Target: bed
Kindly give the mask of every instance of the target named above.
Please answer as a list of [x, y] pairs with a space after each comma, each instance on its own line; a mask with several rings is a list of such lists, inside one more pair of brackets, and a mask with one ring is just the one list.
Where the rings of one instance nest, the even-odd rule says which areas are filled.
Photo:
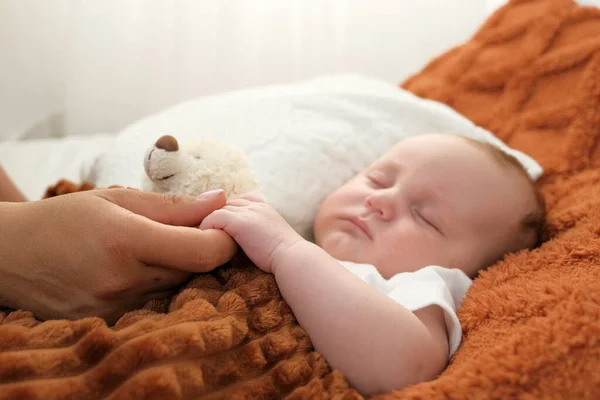
[[[481, 127], [486, 128], [514, 148], [532, 155], [546, 171], [539, 183], [549, 211], [547, 236], [540, 249], [513, 254], [480, 274], [466, 296], [459, 317], [464, 330], [463, 343], [446, 370], [436, 379], [381, 396], [389, 399], [504, 398], [565, 398], [594, 399], [600, 396], [600, 187], [600, 153], [598, 149], [600, 117], [600, 9], [579, 6], [570, 0], [514, 0], [494, 13], [470, 41], [436, 58], [421, 71], [400, 85], [417, 96], [444, 103]], [[321, 355], [314, 351], [308, 337], [282, 299], [271, 276], [256, 270], [242, 254], [229, 265], [209, 274], [199, 275], [173, 299], [153, 303], [126, 315], [112, 328], [95, 318], [41, 323], [25, 310], [0, 314], [0, 399], [25, 398], [249, 398], [361, 398], [339, 371], [332, 371]], [[37, 198], [46, 186], [61, 176], [77, 181], [94, 166], [79, 162], [60, 166], [25, 192]], [[88, 154], [75, 150], [87, 162], [116, 138], [110, 135], [97, 137], [98, 143]], [[12, 149], [3, 147], [3, 156], [19, 151], [18, 143]]]

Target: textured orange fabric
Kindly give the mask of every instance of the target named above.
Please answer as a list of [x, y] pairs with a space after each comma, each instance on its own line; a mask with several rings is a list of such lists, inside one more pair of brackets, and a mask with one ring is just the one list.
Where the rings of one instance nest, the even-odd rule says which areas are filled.
[[[487, 127], [512, 146], [536, 157], [548, 172], [539, 183], [548, 205], [548, 239], [540, 248], [512, 255], [480, 274], [465, 298], [459, 317], [464, 328], [464, 341], [445, 372], [438, 378], [381, 397], [387, 399], [539, 399], [543, 398], [600, 399], [600, 112], [600, 10], [576, 6], [571, 0], [514, 1], [494, 14], [468, 43], [447, 52], [402, 85], [418, 95], [442, 101], [482, 126]], [[339, 372], [330, 370], [324, 358], [313, 350], [309, 339], [281, 297], [271, 276], [258, 271], [241, 255], [229, 264], [209, 274], [199, 275], [169, 302], [151, 302], [143, 309], [125, 315], [112, 329], [96, 318], [39, 323], [26, 311], [0, 314], [0, 399], [101, 399], [244, 398], [347, 399], [360, 398]], [[62, 181], [48, 195], [91, 189]]]
[[492, 16], [471, 41], [435, 59], [421, 72], [407, 80], [402, 86], [420, 96], [444, 102], [478, 124], [492, 131], [513, 147], [528, 153], [542, 163], [546, 173], [539, 183], [548, 207], [549, 240], [538, 249], [512, 255], [480, 275], [468, 293], [459, 314], [464, 330], [464, 341], [448, 369], [436, 380], [405, 389], [392, 398], [470, 398], [543, 398], [600, 399], [600, 140], [600, 9], [579, 7], [571, 0], [512, 1]]

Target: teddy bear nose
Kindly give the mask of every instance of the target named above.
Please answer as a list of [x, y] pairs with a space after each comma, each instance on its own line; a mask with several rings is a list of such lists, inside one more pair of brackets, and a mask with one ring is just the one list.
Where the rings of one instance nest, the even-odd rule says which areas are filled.
[[176, 139], [172, 136], [168, 135], [164, 135], [157, 140], [156, 145], [155, 143], [156, 148], [164, 150], [168, 152], [173, 152], [178, 151], [178, 143]]

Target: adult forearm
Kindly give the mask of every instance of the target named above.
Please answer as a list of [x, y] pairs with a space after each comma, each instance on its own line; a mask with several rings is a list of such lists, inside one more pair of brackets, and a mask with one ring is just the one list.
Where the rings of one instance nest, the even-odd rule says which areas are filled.
[[0, 165], [0, 201], [9, 202], [18, 202], [27, 201], [26, 197], [23, 194], [12, 181]]
[[364, 393], [378, 393], [399, 388], [428, 378], [422, 367], [424, 357], [430, 357], [434, 344], [428, 329], [412, 312], [387, 297], [352, 274], [320, 248], [308, 242], [301, 242], [288, 249], [274, 261], [274, 273], [283, 296], [291, 307], [300, 323], [308, 332], [316, 349], [323, 354], [334, 368], [339, 368], [353, 385]]
[[21, 226], [28, 222], [21, 219], [19, 208], [28, 203], [19, 204], [7, 202], [0, 202], [0, 302], [0, 306], [11, 308], [20, 308], [15, 300], [20, 296], [14, 291], [19, 289], [16, 283], [19, 270], [23, 267], [20, 263], [20, 256], [27, 250], [22, 247], [27, 243], [28, 238], [23, 236]]

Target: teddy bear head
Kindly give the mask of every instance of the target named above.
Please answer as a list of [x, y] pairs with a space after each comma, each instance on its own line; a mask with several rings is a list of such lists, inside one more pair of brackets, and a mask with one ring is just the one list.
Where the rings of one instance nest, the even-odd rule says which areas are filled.
[[235, 148], [224, 143], [204, 138], [179, 143], [173, 136], [166, 135], [161, 137], [147, 151], [144, 159], [145, 179], [142, 185], [144, 190], [163, 193], [197, 195], [203, 192], [218, 189], [224, 189], [227, 196], [234, 196], [257, 190], [257, 182], [242, 152]]

